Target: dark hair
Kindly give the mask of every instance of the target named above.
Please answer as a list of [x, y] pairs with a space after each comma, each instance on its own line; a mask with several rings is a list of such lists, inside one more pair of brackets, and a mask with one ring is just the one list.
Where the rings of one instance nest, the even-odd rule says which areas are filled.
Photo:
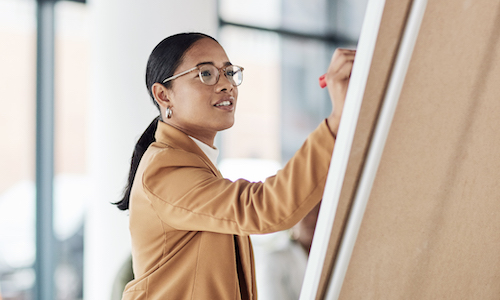
[[209, 38], [215, 41], [217, 41], [212, 37], [202, 33], [180, 33], [166, 38], [159, 43], [153, 50], [148, 59], [146, 71], [146, 85], [151, 98], [158, 109], [160, 107], [154, 99], [152, 92], [152, 87], [154, 83], [161, 83], [168, 88], [171, 86], [172, 82], [162, 83], [164, 79], [173, 76], [176, 69], [182, 62], [184, 55], [192, 46], [197, 41], [204, 38]]
[[131, 165], [128, 177], [127, 184], [124, 191], [123, 198], [119, 202], [113, 203], [121, 210], [127, 210], [129, 207], [129, 200], [133, 181], [140, 161], [143, 155], [151, 143], [155, 141], [155, 137], [154, 137], [158, 123], [160, 117], [159, 116], [154, 119], [141, 136], [135, 146], [132, 156], [131, 161]]
[[[161, 83], [167, 88], [171, 87], [171, 82], [162, 83], [164, 79], [174, 75], [175, 71], [182, 62], [184, 55], [193, 45], [197, 41], [204, 38], [209, 38], [216, 41], [213, 37], [202, 33], [180, 33], [168, 37], [161, 41], [153, 50], [148, 59], [146, 71], [146, 84], [151, 99], [158, 109], [160, 108], [152, 93], [152, 86], [156, 83]], [[138, 140], [131, 158], [131, 165], [127, 182], [122, 199], [114, 204], [121, 210], [127, 210], [129, 206], [130, 195], [133, 182], [139, 163], [143, 155], [151, 143], [155, 142], [155, 134], [158, 122], [161, 118], [161, 115], [155, 118]]]

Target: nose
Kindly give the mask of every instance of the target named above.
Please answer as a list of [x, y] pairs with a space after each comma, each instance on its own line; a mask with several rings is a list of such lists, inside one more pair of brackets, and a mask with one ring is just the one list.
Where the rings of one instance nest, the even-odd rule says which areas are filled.
[[218, 92], [225, 91], [232, 91], [234, 87], [227, 77], [226, 78], [225, 72], [223, 69], [219, 69], [219, 79], [216, 85], [216, 88]]

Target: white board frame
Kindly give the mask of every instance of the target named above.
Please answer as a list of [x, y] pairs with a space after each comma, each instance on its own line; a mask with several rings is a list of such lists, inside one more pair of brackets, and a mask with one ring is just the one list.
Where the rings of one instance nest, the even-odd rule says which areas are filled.
[[[342, 118], [326, 184], [320, 211], [301, 293], [300, 300], [316, 299], [321, 275], [326, 255], [348, 161], [372, 59], [385, 5], [385, 0], [369, 0], [358, 46], [357, 52]], [[335, 263], [335, 267], [328, 285], [325, 299], [332, 300], [338, 299], [363, 217], [379, 164], [410, 61], [427, 4], [427, 0], [414, 0], [410, 12], [382, 106], [361, 178], [353, 204]]]
[[335, 263], [335, 268], [329, 283], [325, 299], [330, 300], [335, 300], [339, 297], [341, 290], [359, 231], [382, 155], [392, 122], [413, 52], [427, 4], [427, 0], [414, 0], [412, 4], [408, 18], [393, 68], [374, 133], [356, 192], [353, 204]]
[[379, 29], [386, 0], [369, 0], [366, 10], [357, 49], [356, 56], [346, 97], [343, 114], [340, 124], [335, 145], [335, 150], [332, 157], [313, 240], [299, 300], [308, 300], [315, 299], [320, 282], [321, 272], [324, 264], [336, 212], [349, 157], [360, 110], [369, 73]]

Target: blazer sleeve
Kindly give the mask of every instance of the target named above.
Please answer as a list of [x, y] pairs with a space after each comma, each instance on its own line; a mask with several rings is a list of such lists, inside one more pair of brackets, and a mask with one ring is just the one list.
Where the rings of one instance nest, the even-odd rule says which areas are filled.
[[153, 208], [161, 220], [174, 229], [192, 231], [209, 231], [228, 234], [247, 235], [273, 232], [290, 228], [306, 215], [321, 199], [325, 184], [335, 139], [324, 121], [316, 130], [311, 133], [303, 145], [286, 165], [274, 176], [270, 177], [263, 182], [250, 182], [241, 179], [234, 182], [216, 176], [201, 158], [195, 154], [178, 149], [166, 148], [159, 151], [150, 159], [142, 177], [142, 186]]

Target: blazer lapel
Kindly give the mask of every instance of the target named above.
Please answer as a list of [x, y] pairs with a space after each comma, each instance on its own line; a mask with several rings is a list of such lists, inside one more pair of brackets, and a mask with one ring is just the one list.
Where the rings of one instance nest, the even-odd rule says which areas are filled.
[[216, 176], [222, 178], [220, 171], [215, 167], [211, 161], [205, 154], [196, 144], [190, 137], [181, 131], [161, 121], [158, 121], [158, 126], [156, 131], [155, 136], [156, 141], [167, 145], [175, 149], [181, 149], [195, 154], [201, 157], [205, 163]]

